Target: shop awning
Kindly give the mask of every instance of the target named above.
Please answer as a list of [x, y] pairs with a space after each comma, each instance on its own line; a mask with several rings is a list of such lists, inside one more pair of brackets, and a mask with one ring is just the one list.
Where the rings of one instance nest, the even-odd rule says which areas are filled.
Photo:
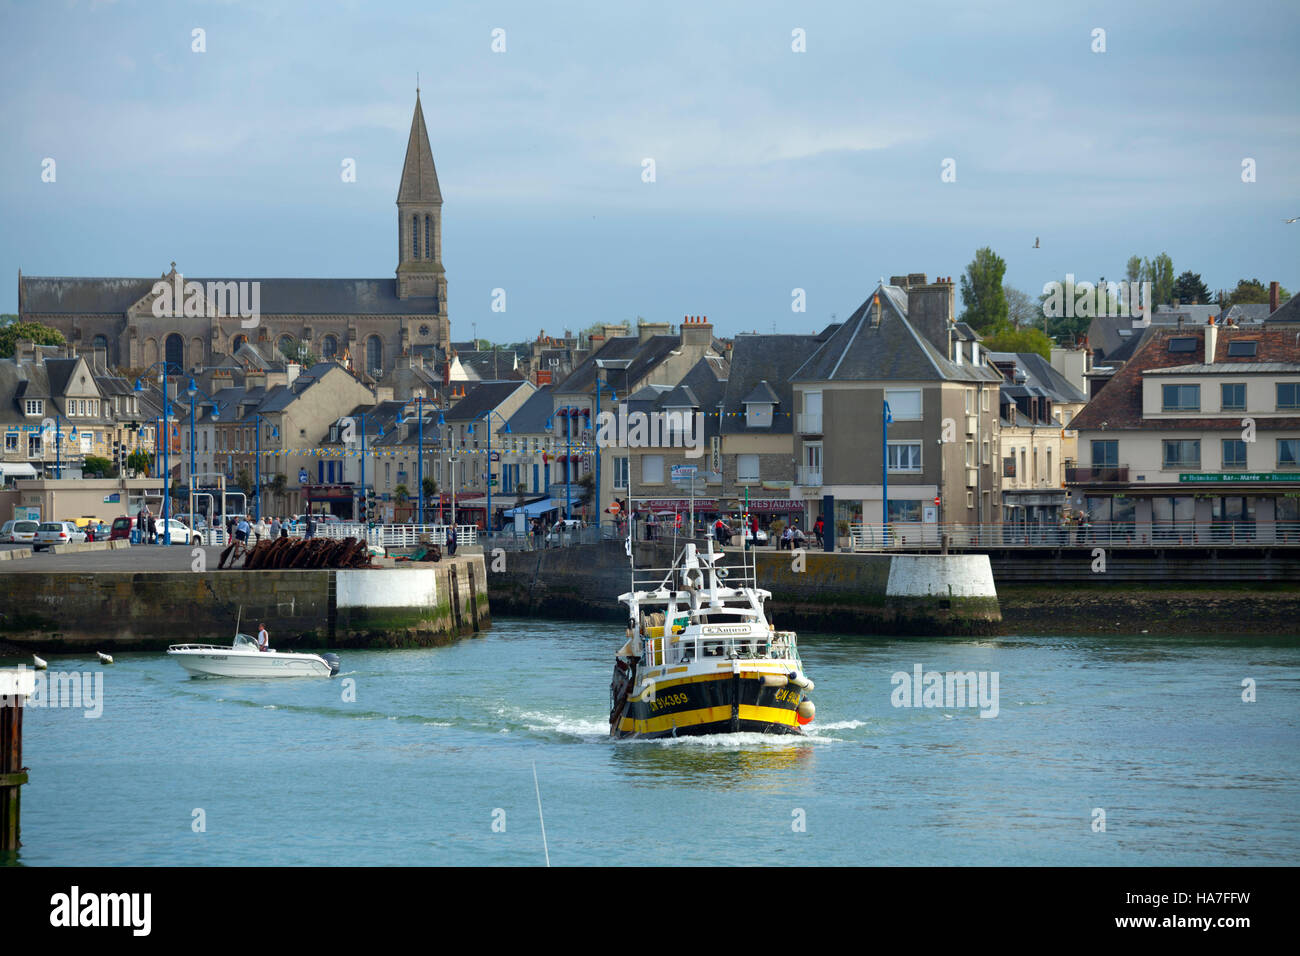
[[35, 468], [29, 463], [9, 462], [0, 462], [0, 476], [6, 478], [35, 477], [37, 473]]
[[517, 513], [522, 513], [529, 518], [538, 516], [547, 512], [560, 509], [559, 503], [549, 498], [527, 504], [520, 508], [512, 508], [504, 512], [504, 517], [513, 517]]

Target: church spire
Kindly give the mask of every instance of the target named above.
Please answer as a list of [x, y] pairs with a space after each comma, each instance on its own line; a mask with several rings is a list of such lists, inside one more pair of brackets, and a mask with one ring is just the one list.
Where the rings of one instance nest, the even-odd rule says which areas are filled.
[[418, 89], [397, 201], [399, 205], [406, 203], [441, 203], [442, 199], [419, 96]]

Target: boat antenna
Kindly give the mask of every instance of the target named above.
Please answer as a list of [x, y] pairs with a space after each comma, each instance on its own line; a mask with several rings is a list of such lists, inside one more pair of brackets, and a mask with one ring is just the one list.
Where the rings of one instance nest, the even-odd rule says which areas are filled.
[[237, 617], [237, 622], [235, 632], [235, 636], [237, 637], [239, 633], [239, 628], [240, 622], [242, 618], [242, 602], [239, 606]]

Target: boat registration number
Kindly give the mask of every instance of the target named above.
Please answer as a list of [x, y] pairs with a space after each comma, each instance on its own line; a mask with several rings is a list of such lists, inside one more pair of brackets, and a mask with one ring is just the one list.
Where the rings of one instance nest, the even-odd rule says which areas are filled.
[[685, 693], [676, 693], [656, 697], [655, 699], [650, 702], [650, 710], [656, 711], [665, 707], [683, 704], [688, 701], [688, 695]]

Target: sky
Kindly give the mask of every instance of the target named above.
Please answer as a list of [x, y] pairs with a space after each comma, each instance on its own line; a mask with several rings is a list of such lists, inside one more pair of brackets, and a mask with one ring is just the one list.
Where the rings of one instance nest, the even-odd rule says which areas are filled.
[[[855, 2], [386, 2], [155, 2], [52, 0], [0, 6], [0, 313], [17, 311], [17, 275], [158, 276], [171, 264], [190, 277], [392, 277], [397, 263], [396, 192], [415, 100], [416, 74], [443, 196], [443, 245], [453, 337], [513, 341], [608, 322], [707, 315], [721, 336], [744, 331], [810, 332], [851, 313], [882, 278], [914, 272], [957, 278], [983, 245], [1007, 261], [1006, 283], [1036, 295], [1054, 278], [1121, 279], [1129, 256], [1170, 254], [1177, 274], [1191, 268], [1214, 291], [1251, 277], [1299, 291], [1300, 218], [1300, 5], [1293, 2], [914, 2], [883, 7]], [[343, 179], [344, 161], [355, 161], [356, 182]]]

